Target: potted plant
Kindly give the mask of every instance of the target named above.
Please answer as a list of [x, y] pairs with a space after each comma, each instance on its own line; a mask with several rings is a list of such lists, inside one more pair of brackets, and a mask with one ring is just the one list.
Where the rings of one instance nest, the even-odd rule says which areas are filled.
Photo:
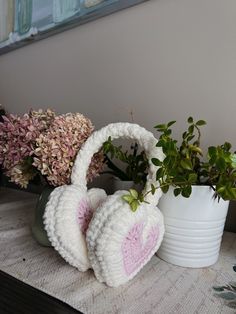
[[[21, 116], [7, 114], [0, 123], [0, 164], [4, 173], [9, 179], [13, 183], [21, 188], [26, 189], [33, 180], [40, 182], [41, 192], [35, 211], [35, 221], [32, 228], [33, 234], [37, 241], [43, 245], [50, 245], [43, 223], [43, 213], [50, 194], [55, 187], [70, 183], [70, 178], [73, 165], [76, 156], [82, 145], [91, 134], [94, 128], [90, 120], [79, 113], [69, 113], [60, 115], [56, 115], [51, 109], [34, 111], [32, 110], [28, 113]], [[94, 156], [87, 175], [89, 181], [99, 174], [103, 167], [103, 154], [100, 152]]]
[[[160, 249], [157, 254], [163, 259], [176, 265], [188, 267], [204, 267], [214, 264], [218, 258], [222, 235], [225, 221], [228, 209], [229, 200], [236, 199], [236, 154], [231, 151], [231, 144], [227, 142], [222, 145], [209, 147], [205, 157], [200, 146], [201, 134], [201, 127], [207, 123], [204, 120], [194, 121], [192, 117], [188, 117], [188, 129], [182, 135], [182, 140], [180, 144], [172, 137], [172, 131], [171, 127], [176, 121], [172, 121], [166, 124], [160, 124], [155, 127], [161, 135], [156, 146], [161, 147], [165, 155], [165, 159], [161, 160], [154, 157], [152, 161], [157, 167], [156, 177], [158, 184], [146, 193], [155, 193], [156, 189], [162, 189], [163, 195], [158, 205], [164, 215], [166, 232]], [[129, 195], [123, 197], [130, 204], [135, 201], [138, 207], [140, 202], [145, 201], [145, 195], [136, 194], [132, 190]]]
[[136, 188], [137, 190], [141, 190], [146, 181], [147, 172], [148, 166], [148, 161], [144, 151], [140, 151], [137, 143], [131, 144], [129, 152], [128, 150], [124, 151], [121, 145], [119, 146], [114, 145], [110, 136], [107, 141], [103, 145], [104, 161], [107, 166], [108, 170], [102, 173], [111, 174], [113, 180], [112, 185], [113, 189], [112, 193], [118, 190], [126, 190], [132, 188]]

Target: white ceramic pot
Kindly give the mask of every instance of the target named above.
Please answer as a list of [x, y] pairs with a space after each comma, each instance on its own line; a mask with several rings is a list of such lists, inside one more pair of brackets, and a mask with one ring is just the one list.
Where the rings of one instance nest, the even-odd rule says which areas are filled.
[[112, 187], [113, 193], [114, 193], [119, 190], [128, 190], [135, 187], [133, 186], [135, 185], [133, 181], [123, 181], [115, 177], [113, 177], [112, 180]]
[[119, 190], [127, 190], [127, 191], [132, 188], [137, 190], [138, 192], [142, 191], [143, 187], [143, 185], [135, 184], [134, 181], [123, 181], [115, 177], [112, 177], [111, 187], [112, 189], [112, 193], [114, 193]]
[[166, 261], [179, 266], [196, 268], [209, 266], [215, 263], [218, 259], [222, 236], [226, 217], [228, 209], [229, 201], [219, 200], [213, 198], [214, 191], [208, 186], [192, 186], [192, 193], [189, 199], [181, 196], [175, 197], [173, 193], [173, 187], [167, 193], [163, 195], [158, 205], [164, 216], [165, 226], [165, 235], [161, 247], [157, 253], [160, 258]]

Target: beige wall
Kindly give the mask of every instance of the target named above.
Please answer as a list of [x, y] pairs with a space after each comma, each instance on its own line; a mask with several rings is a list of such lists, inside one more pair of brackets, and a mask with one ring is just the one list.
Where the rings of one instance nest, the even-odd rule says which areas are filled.
[[204, 145], [220, 143], [227, 139], [236, 146], [235, 136], [236, 130], [235, 122], [236, 116], [236, 0], [151, 0], [148, 2], [101, 19], [7, 54], [0, 57], [0, 102], [11, 112], [24, 112], [31, 107], [52, 107], [60, 112], [79, 111], [89, 116], [98, 128], [112, 121], [130, 121], [129, 111], [133, 109], [135, 121], [152, 130], [152, 126], [159, 122], [176, 119], [180, 122], [177, 128], [182, 130], [181, 125], [188, 115], [206, 119], [209, 123], [205, 130]]
[[129, 110], [133, 109], [136, 122], [140, 123], [151, 129], [155, 123], [178, 118], [180, 126], [188, 115], [205, 118], [208, 122], [205, 141], [214, 143], [228, 139], [235, 143], [236, 90], [236, 0], [151, 0], [148, 2], [65, 32], [19, 50], [0, 56], [0, 102], [13, 112], [24, 112], [30, 107], [52, 107], [61, 112], [77, 110], [91, 117], [97, 127], [112, 121], [130, 120]]

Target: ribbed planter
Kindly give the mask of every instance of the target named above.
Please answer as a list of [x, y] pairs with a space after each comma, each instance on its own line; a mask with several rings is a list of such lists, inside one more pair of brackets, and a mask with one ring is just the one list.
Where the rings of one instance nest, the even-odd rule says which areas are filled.
[[213, 198], [214, 192], [209, 186], [192, 186], [192, 193], [189, 199], [181, 196], [175, 197], [172, 188], [167, 193], [162, 196], [158, 205], [164, 216], [165, 226], [165, 235], [161, 246], [157, 254], [162, 259], [173, 264], [180, 266], [197, 268], [210, 266], [216, 262], [218, 258], [225, 221], [228, 209], [229, 201], [218, 200]]

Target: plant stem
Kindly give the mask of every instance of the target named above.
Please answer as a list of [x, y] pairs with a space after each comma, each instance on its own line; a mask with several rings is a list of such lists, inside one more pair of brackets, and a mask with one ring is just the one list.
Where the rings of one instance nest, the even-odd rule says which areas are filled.
[[200, 142], [201, 134], [200, 128], [195, 124], [194, 125], [197, 130], [198, 134], [197, 143], [198, 141], [198, 146], [200, 146]]
[[[166, 186], [170, 186], [170, 184], [168, 183], [164, 183], [166, 184], [163, 184], [157, 187], [155, 187], [155, 191], [156, 190], [159, 188], [165, 187]], [[179, 185], [186, 184], [186, 181], [182, 181], [184, 182], [175, 182], [175, 185]], [[147, 191], [143, 196], [143, 198], [144, 198], [153, 191], [151, 190]], [[142, 196], [142, 191], [141, 194]]]
[[125, 172], [124, 172], [115, 165], [110, 159], [107, 155], [105, 155], [105, 159], [108, 167], [113, 170], [113, 171], [117, 177], [124, 181], [129, 181], [130, 179], [126, 174]]

